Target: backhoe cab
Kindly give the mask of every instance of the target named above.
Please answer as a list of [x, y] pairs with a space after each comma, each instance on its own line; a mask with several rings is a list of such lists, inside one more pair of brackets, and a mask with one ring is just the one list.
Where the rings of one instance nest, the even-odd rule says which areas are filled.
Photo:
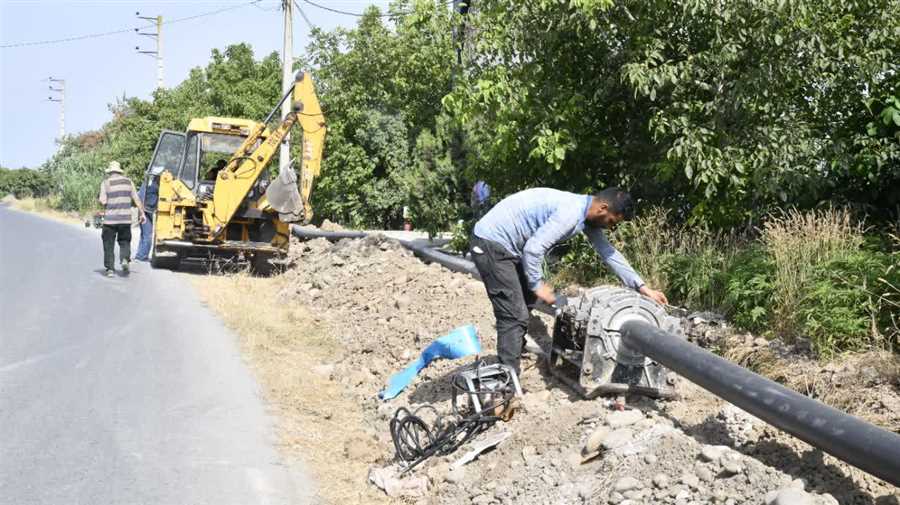
[[[247, 262], [256, 270], [264, 272], [271, 270], [271, 259], [285, 255], [288, 251], [290, 222], [311, 220], [312, 214], [309, 200], [313, 180], [319, 173], [326, 127], [310, 75], [299, 72], [294, 84], [263, 122], [243, 119], [212, 117], [191, 119], [185, 133], [162, 131], [145, 176], [145, 185], [158, 184], [158, 204], [154, 215], [151, 260], [152, 266], [174, 268], [184, 259], [219, 260]], [[304, 130], [299, 183], [293, 169], [270, 179], [269, 166], [282, 141], [296, 122]], [[269, 123], [286, 99], [292, 99], [292, 112], [270, 128]]]

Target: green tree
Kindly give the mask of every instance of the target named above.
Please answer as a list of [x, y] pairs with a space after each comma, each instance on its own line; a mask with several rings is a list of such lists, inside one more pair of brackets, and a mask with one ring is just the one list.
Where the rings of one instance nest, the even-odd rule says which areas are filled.
[[[433, 131], [442, 108], [441, 99], [451, 90], [452, 66], [455, 56], [450, 27], [451, 18], [446, 9], [431, 2], [400, 2], [392, 6], [393, 11], [411, 13], [386, 20], [377, 8], [369, 8], [354, 29], [337, 29], [330, 32], [314, 31], [303, 65], [312, 69], [329, 128], [322, 174], [313, 193], [313, 201], [317, 216], [356, 226], [396, 227], [400, 225], [403, 205], [413, 207], [416, 218], [431, 227], [435, 214], [420, 210], [422, 185], [414, 180], [421, 167], [432, 166], [432, 149], [417, 149], [417, 143], [425, 131]], [[439, 225], [444, 226], [455, 217], [448, 214]]]
[[899, 38], [895, 30], [900, 4], [892, 0], [862, 0], [824, 4], [810, 0], [753, 1], [671, 0], [610, 2], [533, 0], [512, 8], [508, 1], [483, 0], [468, 14], [473, 37], [464, 81], [443, 103], [471, 135], [474, 169], [505, 192], [540, 183], [579, 191], [613, 183], [633, 186], [641, 196], [660, 202], [696, 220], [728, 225], [758, 217], [771, 208], [791, 203], [805, 208], [832, 197], [886, 208], [897, 204], [897, 195], [886, 183], [897, 180], [896, 137], [874, 136], [866, 126], [881, 112], [865, 108], [876, 98], [896, 95]]

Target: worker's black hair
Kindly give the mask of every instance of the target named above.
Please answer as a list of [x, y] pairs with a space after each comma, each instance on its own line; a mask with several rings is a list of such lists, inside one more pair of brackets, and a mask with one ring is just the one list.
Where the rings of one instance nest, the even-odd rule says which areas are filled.
[[634, 207], [632, 197], [628, 192], [615, 187], [609, 187], [593, 195], [594, 198], [607, 203], [610, 210], [614, 213], [623, 215], [624, 219], [629, 222], [634, 216]]

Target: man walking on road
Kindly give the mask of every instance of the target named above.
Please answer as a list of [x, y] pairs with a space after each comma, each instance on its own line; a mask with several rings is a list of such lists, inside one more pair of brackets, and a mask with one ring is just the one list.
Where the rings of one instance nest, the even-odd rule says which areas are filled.
[[604, 230], [613, 230], [621, 221], [633, 218], [633, 203], [629, 194], [617, 188], [608, 188], [595, 195], [580, 195], [548, 188], [533, 188], [516, 193], [503, 199], [475, 224], [471, 244], [472, 257], [485, 286], [495, 314], [498, 338], [498, 360], [519, 373], [521, 355], [532, 306], [537, 298], [552, 306], [558, 301], [551, 287], [543, 281], [542, 264], [544, 256], [551, 247], [570, 238], [579, 232], [584, 232], [599, 255], [625, 285], [662, 304], [668, 303], [664, 294], [647, 286], [627, 261], [607, 240]]
[[138, 208], [140, 224], [144, 223], [146, 219], [144, 209], [132, 182], [126, 177], [117, 161], [111, 161], [106, 171], [107, 177], [100, 185], [99, 201], [104, 207], [104, 223], [102, 229], [102, 238], [104, 253], [104, 263], [107, 277], [114, 277], [115, 243], [118, 240], [121, 265], [124, 273], [128, 275], [130, 264], [130, 259], [132, 212], [132, 204]]

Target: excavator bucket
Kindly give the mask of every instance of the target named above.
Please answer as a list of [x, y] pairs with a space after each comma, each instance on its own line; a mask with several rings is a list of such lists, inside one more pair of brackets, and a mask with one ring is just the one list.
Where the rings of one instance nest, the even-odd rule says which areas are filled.
[[266, 197], [270, 206], [279, 213], [279, 219], [285, 222], [294, 222], [304, 220], [305, 214], [304, 204], [298, 188], [297, 177], [295, 171], [290, 167], [286, 167], [269, 185], [266, 190]]

